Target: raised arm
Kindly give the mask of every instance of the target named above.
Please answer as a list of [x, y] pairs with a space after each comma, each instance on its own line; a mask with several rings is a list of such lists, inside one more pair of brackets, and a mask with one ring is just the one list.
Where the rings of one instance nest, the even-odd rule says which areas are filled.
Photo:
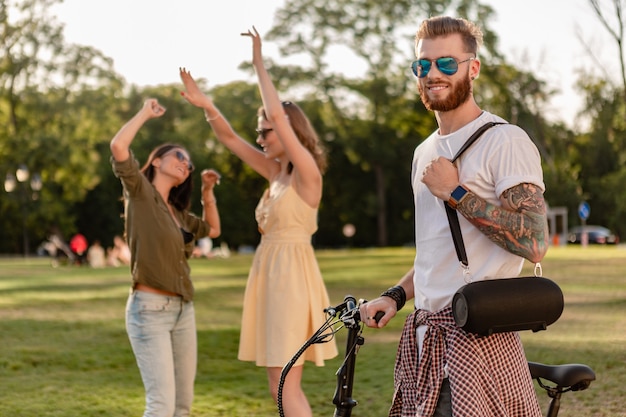
[[309, 204], [317, 206], [321, 200], [322, 184], [322, 175], [313, 156], [302, 144], [298, 139], [286, 115], [275, 87], [263, 63], [261, 38], [255, 27], [242, 35], [251, 37], [253, 46], [253, 63], [257, 76], [264, 109], [267, 117], [283, 146], [285, 150], [287, 157], [294, 167], [294, 176], [296, 190]]
[[179, 68], [180, 76], [186, 91], [180, 92], [183, 98], [193, 105], [204, 110], [205, 118], [210, 124], [219, 141], [253, 169], [265, 178], [269, 180], [271, 173], [271, 168], [275, 165], [275, 161], [268, 161], [261, 150], [236, 134], [229, 123], [221, 113], [210, 97], [202, 92], [193, 78], [190, 72], [183, 68]]
[[166, 112], [165, 108], [160, 105], [155, 98], [150, 98], [145, 101], [141, 110], [120, 129], [110, 142], [110, 147], [113, 158], [117, 161], [124, 161], [128, 159], [130, 155], [130, 145], [134, 139], [137, 133], [144, 123], [150, 119], [160, 117]]

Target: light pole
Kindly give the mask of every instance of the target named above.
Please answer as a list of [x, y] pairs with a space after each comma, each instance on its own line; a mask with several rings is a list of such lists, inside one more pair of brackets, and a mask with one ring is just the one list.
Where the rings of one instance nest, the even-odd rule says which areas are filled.
[[6, 193], [11, 193], [17, 190], [19, 194], [19, 202], [21, 207], [23, 240], [24, 256], [27, 257], [29, 253], [29, 240], [27, 226], [28, 204], [32, 201], [36, 201], [39, 197], [39, 193], [43, 185], [42, 180], [39, 174], [35, 173], [31, 176], [28, 168], [25, 164], [20, 164], [15, 173], [8, 173], [5, 179], [4, 186]]

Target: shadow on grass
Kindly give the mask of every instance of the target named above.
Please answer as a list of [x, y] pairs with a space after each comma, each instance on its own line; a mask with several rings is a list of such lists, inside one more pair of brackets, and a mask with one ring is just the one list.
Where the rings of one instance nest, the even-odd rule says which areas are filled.
[[[122, 323], [98, 322], [86, 323], [27, 320], [15, 320], [0, 325], [1, 334], [6, 335], [0, 369], [0, 415], [41, 416], [117, 416], [140, 415], [143, 407], [143, 388]], [[274, 416], [279, 414], [270, 398], [264, 369], [237, 360], [239, 329], [199, 331], [199, 358], [194, 416]], [[607, 361], [606, 348], [590, 342], [583, 347], [537, 339], [525, 337], [526, 353], [531, 360], [549, 363], [560, 363], [562, 358], [580, 358], [597, 372], [598, 379], [587, 391], [565, 394], [562, 405], [562, 415], [573, 415], [577, 405], [586, 403], [601, 393], [607, 397], [605, 415], [620, 415], [621, 410], [619, 392], [612, 391], [609, 381], [613, 373], [621, 372], [624, 356], [612, 356]], [[379, 416], [386, 415], [392, 394], [393, 370], [397, 340], [380, 342], [375, 330], [365, 329], [364, 334], [365, 342], [357, 356], [353, 396], [359, 403], [352, 412], [354, 417]], [[341, 364], [345, 347], [345, 334], [339, 333], [337, 341], [341, 356], [327, 362], [325, 367], [306, 366], [303, 384], [316, 416], [333, 415], [332, 399], [337, 382], [335, 373]], [[541, 394], [542, 407], [548, 406], [546, 396]], [[56, 404], [54, 409], [49, 408], [49, 404]]]
[[[51, 268], [45, 263], [7, 262], [0, 265], [0, 332], [2, 339], [0, 358], [0, 415], [27, 417], [124, 416], [141, 415], [143, 408], [143, 388], [124, 328], [124, 308], [131, 278], [128, 269]], [[555, 251], [560, 256], [544, 261], [544, 272], [564, 288], [566, 304], [563, 316], [545, 332], [522, 334], [529, 360], [548, 363], [586, 363], [594, 369], [598, 378], [587, 391], [564, 394], [560, 415], [584, 417], [625, 416], [622, 401], [626, 396], [623, 365], [626, 361], [624, 342], [625, 263], [621, 252], [612, 252], [611, 258], [572, 264], [581, 251]], [[251, 257], [234, 256], [228, 260], [192, 260], [192, 276], [197, 290], [195, 302], [199, 342], [199, 359], [193, 416], [275, 416], [279, 414], [268, 393], [265, 369], [237, 360], [241, 303]], [[414, 251], [410, 249], [378, 249], [371, 250], [320, 251], [318, 255], [332, 303], [340, 303], [346, 295], [371, 299], [396, 282], [410, 267]], [[411, 311], [408, 306], [384, 330], [364, 329], [365, 342], [357, 356], [353, 396], [359, 403], [352, 412], [352, 417], [379, 417], [387, 414], [393, 388], [393, 365], [404, 316]], [[303, 384], [316, 417], [333, 415], [332, 397], [337, 383], [335, 374], [343, 358], [346, 331], [340, 331], [337, 342], [341, 356], [327, 362], [325, 368], [306, 365]], [[545, 412], [545, 394], [539, 394]]]
[[[0, 323], [0, 332], [4, 335], [2, 359], [0, 359], [0, 415], [19, 415], [25, 417], [94, 415], [117, 416], [140, 415], [143, 407], [143, 389], [122, 321], [80, 322], [46, 320], [16, 319]], [[267, 416], [278, 415], [268, 391], [265, 369], [236, 360], [240, 330], [232, 329], [198, 331], [199, 355], [194, 415]], [[370, 342], [366, 333], [366, 342], [357, 355], [357, 369], [353, 396], [360, 403], [353, 415], [385, 415], [391, 396], [393, 361], [395, 354], [395, 342], [386, 343]], [[344, 357], [340, 356], [319, 367], [307, 363], [303, 384], [316, 415], [330, 415], [334, 410], [332, 399], [336, 385], [336, 373]], [[337, 342], [342, 356], [346, 337], [340, 331]]]

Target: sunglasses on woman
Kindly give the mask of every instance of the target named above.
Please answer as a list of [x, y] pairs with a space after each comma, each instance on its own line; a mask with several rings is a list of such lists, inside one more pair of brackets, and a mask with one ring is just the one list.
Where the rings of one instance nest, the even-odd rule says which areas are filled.
[[166, 155], [171, 154], [172, 154], [176, 157], [179, 162], [186, 162], [188, 171], [191, 172], [194, 170], [194, 166], [190, 159], [181, 151], [180, 150], [176, 150], [166, 154]]
[[426, 77], [430, 70], [433, 62], [436, 64], [438, 70], [445, 75], [450, 76], [455, 74], [458, 70], [460, 64], [476, 59], [472, 57], [462, 61], [459, 61], [452, 57], [441, 57], [433, 60], [425, 59], [420, 59], [412, 62], [411, 68], [415, 76], [422, 78]]
[[273, 130], [272, 128], [268, 128], [260, 129], [256, 128], [258, 129], [255, 129], [256, 133], [264, 140], [266, 139], [267, 134]]

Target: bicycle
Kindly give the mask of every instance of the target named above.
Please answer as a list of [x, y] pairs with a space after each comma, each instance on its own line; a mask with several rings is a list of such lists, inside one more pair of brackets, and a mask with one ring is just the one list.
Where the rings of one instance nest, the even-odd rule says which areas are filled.
[[[329, 307], [324, 310], [328, 317], [325, 323], [303, 345], [282, 370], [278, 388], [277, 403], [280, 417], [285, 417], [282, 405], [282, 390], [286, 376], [297, 360], [311, 344], [328, 342], [344, 327], [348, 329], [344, 359], [336, 373], [337, 377], [336, 387], [332, 402], [335, 406], [333, 417], [350, 417], [352, 409], [359, 403], [352, 397], [356, 357], [360, 346], [364, 344], [365, 340], [362, 335], [363, 327], [360, 317], [359, 309], [364, 300], [357, 302], [353, 296], [347, 295], [342, 303], [334, 307]], [[596, 378], [593, 370], [585, 364], [573, 364], [551, 365], [528, 361], [531, 376], [547, 394], [551, 399], [546, 417], [557, 417], [560, 407], [560, 402], [562, 394], [569, 391], [581, 391], [587, 389]], [[384, 314], [380, 311], [374, 317], [377, 323]], [[556, 385], [551, 386], [544, 383], [544, 379]]]

